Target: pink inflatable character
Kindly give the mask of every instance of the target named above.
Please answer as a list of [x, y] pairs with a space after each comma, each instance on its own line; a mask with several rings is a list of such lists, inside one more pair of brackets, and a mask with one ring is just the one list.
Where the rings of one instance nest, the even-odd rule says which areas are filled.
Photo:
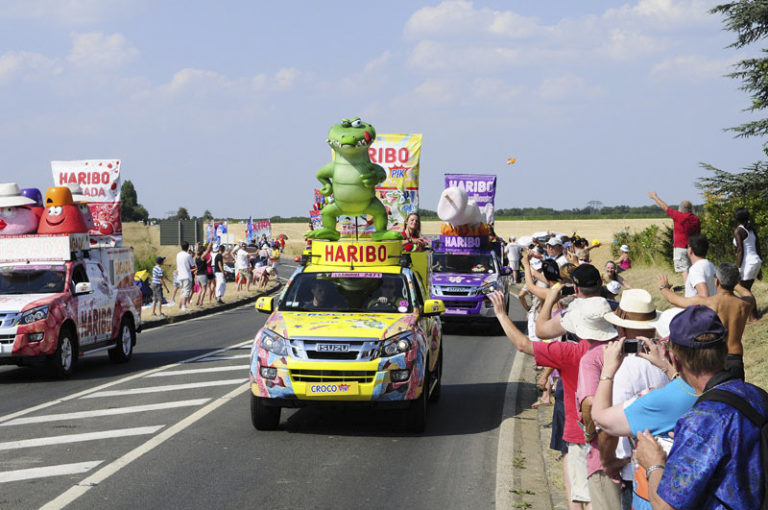
[[90, 232], [94, 229], [94, 220], [88, 204], [88, 197], [83, 194], [80, 185], [76, 183], [71, 183], [67, 185], [71, 192], [73, 201], [80, 211], [87, 227]]
[[37, 227], [38, 220], [36, 215], [30, 207], [36, 203], [32, 199], [22, 196], [19, 188], [16, 183], [0, 183], [0, 236], [15, 235], [34, 233]]
[[45, 203], [46, 208], [42, 215], [38, 229], [38, 234], [88, 233], [88, 229], [78, 207], [74, 205], [71, 192], [66, 186], [50, 187], [46, 192]]

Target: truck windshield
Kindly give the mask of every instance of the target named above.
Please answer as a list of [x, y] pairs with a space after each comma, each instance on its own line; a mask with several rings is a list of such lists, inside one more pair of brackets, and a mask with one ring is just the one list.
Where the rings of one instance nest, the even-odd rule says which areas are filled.
[[64, 291], [66, 282], [66, 270], [64, 266], [14, 266], [0, 268], [0, 294], [40, 294], [59, 293]]
[[403, 276], [399, 274], [365, 273], [303, 273], [296, 276], [285, 291], [278, 306], [280, 311], [322, 311], [408, 313], [413, 310], [408, 286]]
[[433, 253], [433, 271], [441, 273], [480, 273], [485, 274], [497, 272], [491, 254], [465, 254]]

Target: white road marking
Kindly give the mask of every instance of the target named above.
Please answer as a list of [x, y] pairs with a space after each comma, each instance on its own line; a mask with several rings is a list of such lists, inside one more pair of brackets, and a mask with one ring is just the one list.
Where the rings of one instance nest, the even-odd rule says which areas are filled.
[[185, 364], [201, 358], [208, 357], [217, 353], [223, 352], [243, 346], [252, 344], [252, 339], [219, 349], [175, 363], [142, 372], [114, 381], [63, 397], [56, 399], [25, 409], [0, 417], [0, 423], [8, 421], [60, 403], [75, 399], [84, 397], [86, 395], [117, 385], [121, 385], [127, 382], [155, 373]]
[[224, 396], [215, 400], [178, 423], [168, 428], [133, 450], [84, 479], [42, 507], [41, 510], [57, 510], [63, 508], [112, 475], [135, 460], [214, 411], [219, 407], [240, 394], [250, 390], [250, 382], [240, 386]]
[[235, 354], [237, 355], [217, 356], [210, 356], [203, 358], [198, 359], [194, 361], [194, 363], [220, 361], [236, 359], [240, 359], [249, 358], [251, 354]]
[[0, 472], [0, 483], [10, 482], [47, 477], [79, 474], [89, 471], [103, 462], [103, 460], [86, 462], [50, 466], [10, 471]]
[[515, 439], [515, 419], [519, 388], [518, 382], [521, 377], [525, 362], [528, 362], [534, 358], [521, 352], [516, 352], [507, 382], [502, 413], [502, 421], [499, 427], [497, 450], [496, 485], [495, 490], [495, 507], [500, 509], [513, 508], [515, 503], [515, 497], [512, 490], [515, 486], [515, 471], [514, 460], [516, 448], [514, 443]]
[[165, 425], [119, 429], [96, 432], [55, 436], [46, 437], [6, 442], [0, 443], [0, 451], [5, 450], [62, 444], [112, 438], [152, 434], [165, 426]]
[[246, 379], [239, 378], [237, 379], [219, 380], [184, 384], [157, 386], [122, 390], [102, 391], [94, 393], [81, 397], [83, 399], [118, 396], [132, 395], [191, 389], [218, 386], [237, 384], [241, 383]]
[[244, 371], [249, 369], [250, 365], [238, 365], [236, 366], [230, 366], [207, 368], [198, 369], [178, 370], [157, 373], [147, 376], [148, 378], [165, 377], [194, 374], [208, 373], [226, 371], [233, 371], [237, 370]]
[[177, 401], [144, 405], [76, 412], [36, 416], [35, 417], [19, 418], [0, 424], [0, 427], [7, 426], [32, 424], [33, 423], [44, 423], [58, 421], [65, 421], [90, 418], [94, 417], [118, 415], [133, 413], [193, 406], [200, 406], [210, 401], [210, 398]]

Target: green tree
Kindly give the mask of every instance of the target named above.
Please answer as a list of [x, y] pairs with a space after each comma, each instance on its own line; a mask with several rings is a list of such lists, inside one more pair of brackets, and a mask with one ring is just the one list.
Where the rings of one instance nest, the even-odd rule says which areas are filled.
[[186, 208], [182, 206], [183, 207], [179, 207], [177, 212], [176, 219], [181, 220], [189, 220], [190, 216], [187, 209]]
[[[750, 212], [758, 229], [768, 218], [768, 161], [759, 161], [735, 174], [704, 163], [700, 165], [711, 173], [697, 180], [696, 186], [703, 190], [705, 198], [705, 216], [701, 229], [710, 239], [710, 258], [717, 262], [733, 259], [735, 255], [730, 243], [734, 227], [733, 212], [737, 207], [746, 207]], [[715, 6], [710, 12], [723, 15], [725, 29], [736, 34], [736, 40], [729, 47], [739, 49], [765, 39], [768, 34], [768, 3], [764, 0], [740, 0]], [[741, 89], [750, 95], [750, 105], [744, 110], [755, 114], [768, 108], [768, 51], [763, 47], [760, 57], [743, 59], [735, 65], [735, 71], [727, 76], [742, 81]], [[768, 118], [752, 121], [726, 129], [743, 138], [768, 136]], [[762, 253], [766, 253], [768, 237], [760, 232]], [[768, 146], [764, 142], [762, 151], [768, 156]]]
[[146, 221], [148, 218], [148, 211], [141, 205], [137, 201], [137, 194], [134, 185], [130, 180], [126, 180], [121, 187], [120, 202], [121, 200], [121, 221]]
[[213, 216], [211, 212], [209, 210], [205, 210], [203, 214], [202, 219], [206, 221], [213, 220]]

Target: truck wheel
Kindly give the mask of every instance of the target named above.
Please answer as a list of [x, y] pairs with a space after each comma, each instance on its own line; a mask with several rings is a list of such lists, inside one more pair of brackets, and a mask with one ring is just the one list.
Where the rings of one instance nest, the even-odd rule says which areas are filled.
[[441, 346], [436, 367], [430, 378], [435, 381], [433, 390], [429, 396], [429, 402], [438, 402], [441, 396], [442, 382], [443, 351], [442, 346]]
[[59, 335], [56, 350], [51, 360], [51, 367], [54, 375], [59, 378], [67, 378], [71, 376], [74, 370], [74, 366], [77, 360], [77, 342], [73, 333], [69, 328], [62, 328]]
[[258, 430], [273, 430], [277, 429], [280, 421], [281, 408], [276, 406], [269, 406], [264, 404], [264, 398], [251, 394], [251, 418], [253, 426]]
[[121, 321], [116, 342], [116, 346], [108, 351], [110, 360], [115, 363], [123, 363], [129, 361], [132, 355], [133, 347], [135, 340], [135, 329], [131, 320], [124, 317]]
[[426, 425], [427, 411], [427, 405], [429, 389], [429, 372], [425, 370], [425, 379], [421, 395], [415, 400], [411, 401], [410, 405], [406, 411], [405, 416], [405, 428], [409, 431], [415, 433], [422, 433], [424, 430]]

